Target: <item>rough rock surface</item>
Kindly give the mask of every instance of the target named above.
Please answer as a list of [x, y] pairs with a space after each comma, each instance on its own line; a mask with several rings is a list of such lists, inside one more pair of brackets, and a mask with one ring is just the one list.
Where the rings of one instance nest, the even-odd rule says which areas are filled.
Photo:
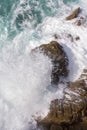
[[77, 17], [81, 10], [79, 6], [78, 8], [73, 11], [70, 15], [66, 17], [66, 20], [71, 20]]
[[59, 82], [59, 78], [62, 76], [67, 76], [68, 74], [68, 68], [67, 70], [68, 63], [68, 59], [66, 54], [63, 49], [63, 48], [59, 43], [55, 41], [52, 41], [48, 44], [44, 44], [38, 47], [37, 47], [31, 51], [32, 54], [35, 53], [39, 52], [38, 51], [42, 53], [44, 53], [44, 55], [48, 56], [51, 60], [53, 64], [52, 74], [51, 77], [52, 81], [50, 81], [54, 84], [57, 84]]
[[[79, 80], [75, 82], [71, 82], [67, 83], [67, 87], [64, 90], [64, 95], [62, 99], [56, 99], [51, 102], [49, 112], [47, 116], [43, 119], [41, 119], [37, 120], [38, 127], [39, 126], [43, 126], [43, 130], [87, 130], [87, 83], [86, 85], [87, 81], [87, 75], [85, 74], [83, 75], [81, 75], [81, 79], [77, 79]], [[82, 78], [83, 76], [83, 80]]]

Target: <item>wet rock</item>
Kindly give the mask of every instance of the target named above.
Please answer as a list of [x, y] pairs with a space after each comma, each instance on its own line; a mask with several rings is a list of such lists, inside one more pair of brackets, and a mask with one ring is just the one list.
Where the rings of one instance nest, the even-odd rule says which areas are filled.
[[67, 38], [69, 38], [72, 43], [73, 41], [74, 40], [72, 35], [71, 34], [67, 34]]
[[68, 59], [66, 53], [65, 53], [63, 48], [59, 43], [55, 41], [52, 41], [48, 44], [44, 44], [38, 47], [37, 47], [31, 51], [32, 55], [33, 53], [37, 53], [39, 51], [50, 58], [52, 62], [53, 66], [51, 77], [51, 83], [54, 84], [58, 84], [59, 81], [61, 76], [67, 76], [68, 74], [68, 68], [67, 70], [68, 63]]
[[79, 80], [75, 82], [71, 82], [67, 84], [67, 86], [64, 91], [64, 95], [62, 99], [56, 99], [52, 101], [51, 102], [49, 112], [47, 116], [45, 118], [38, 121], [37, 122], [37, 123], [42, 125], [43, 126], [43, 130], [44, 130], [44, 126], [47, 127], [45, 126], [49, 127], [49, 130], [58, 130], [59, 127], [59, 130], [87, 130], [84, 128], [87, 128], [87, 91], [84, 89], [87, 88], [87, 85], [85, 81], [83, 80]]
[[80, 40], [80, 37], [78, 35], [75, 39], [76, 41]]
[[81, 26], [82, 23], [81, 20], [77, 20], [76, 23], [77, 26]]
[[56, 34], [55, 34], [52, 36], [56, 39], [59, 39], [57, 38], [61, 37]]
[[63, 130], [62, 127], [54, 124], [54, 125], [51, 126], [50, 130]]
[[77, 15], [79, 14], [81, 10], [79, 6], [78, 8], [73, 11], [70, 15], [66, 17], [66, 20], [71, 20], [79, 16]]
[[74, 24], [78, 26], [85, 25], [83, 24], [87, 21], [86, 20], [85, 18], [81, 16], [82, 17], [78, 17], [80, 18], [76, 20]]
[[83, 72], [87, 74], [87, 69], [84, 69]]
[[87, 69], [84, 69], [83, 72], [80, 77], [79, 80], [84, 79], [85, 82], [87, 82]]

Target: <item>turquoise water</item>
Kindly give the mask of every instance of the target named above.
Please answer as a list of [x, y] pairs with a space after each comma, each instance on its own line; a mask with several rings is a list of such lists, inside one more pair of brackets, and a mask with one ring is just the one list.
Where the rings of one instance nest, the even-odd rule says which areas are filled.
[[[3, 25], [2, 24], [2, 29], [3, 31], [5, 26], [6, 27], [8, 31], [10, 36], [13, 37], [15, 36], [17, 32], [21, 31], [27, 27], [32, 28], [30, 27], [34, 27], [34, 28], [43, 21], [45, 17], [50, 16], [54, 17], [57, 13], [58, 15], [59, 10], [57, 9], [61, 8], [62, 5], [65, 4], [69, 6], [70, 4], [78, 2], [78, 0], [66, 0], [60, 1], [62, 0], [21, 0], [23, 1], [19, 0], [0, 0], [0, 15], [1, 21]], [[24, 26], [23, 23], [26, 22], [26, 23]], [[27, 25], [30, 23], [30, 26]]]

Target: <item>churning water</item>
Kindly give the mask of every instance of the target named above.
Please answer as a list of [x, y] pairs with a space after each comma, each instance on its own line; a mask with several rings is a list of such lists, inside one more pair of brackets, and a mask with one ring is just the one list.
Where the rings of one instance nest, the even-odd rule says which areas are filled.
[[[51, 76], [52, 65], [50, 59], [42, 54], [37, 54], [36, 60], [30, 56], [31, 49], [44, 43], [47, 43], [54, 39], [53, 36], [55, 34], [59, 35], [58, 43], [60, 42], [68, 56], [69, 60], [69, 66], [70, 74], [67, 80], [76, 80], [79, 76], [84, 68], [86, 67], [87, 63], [87, 47], [86, 43], [87, 39], [87, 11], [86, 13], [87, 1], [85, 0], [0, 0], [0, 130], [37, 130], [34, 119], [34, 116], [42, 115], [43, 116], [48, 112], [49, 104], [51, 100], [57, 98], [62, 98], [63, 86], [60, 84], [58, 91], [48, 90], [47, 86], [49, 86], [51, 79], [50, 74]], [[68, 22], [64, 19], [69, 13], [79, 5], [82, 9], [80, 16], [83, 16], [85, 19], [85, 23], [80, 27], [79, 27], [72, 23], [77, 19]], [[73, 41], [67, 37], [68, 34], [72, 34], [74, 40]], [[80, 40], [78, 41], [75, 40], [76, 35], [80, 37]]]

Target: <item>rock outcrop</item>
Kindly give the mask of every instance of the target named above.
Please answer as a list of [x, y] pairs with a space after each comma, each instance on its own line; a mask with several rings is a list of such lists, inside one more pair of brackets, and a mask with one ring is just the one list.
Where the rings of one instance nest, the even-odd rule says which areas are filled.
[[49, 57], [51, 59], [53, 66], [51, 78], [51, 83], [54, 84], [58, 84], [59, 80], [61, 76], [67, 76], [68, 74], [68, 68], [67, 70], [68, 63], [68, 59], [66, 54], [63, 49], [63, 48], [59, 43], [55, 41], [52, 41], [48, 44], [44, 44], [38, 47], [37, 47], [31, 51], [32, 54], [35, 53], [39, 52], [38, 51]]
[[[87, 130], [87, 70], [84, 70], [84, 72], [77, 81], [73, 82], [67, 82], [66, 85], [66, 89], [65, 86], [63, 92], [61, 99], [55, 99], [51, 101], [49, 111], [46, 117], [42, 118], [37, 118], [36, 120], [38, 129], [39, 128], [41, 128], [41, 130]], [[61, 76], [67, 76], [68, 74], [68, 68], [67, 70], [68, 63], [68, 59], [66, 54], [63, 49], [63, 48], [59, 43], [55, 41], [52, 41], [48, 44], [44, 44], [40, 46], [33, 49], [31, 53], [36, 53], [39, 51], [50, 58], [53, 64], [53, 67], [51, 77], [51, 83], [59, 85], [58, 84], [60, 80]], [[67, 17], [66, 16], [66, 20], [71, 20], [77, 17], [78, 17], [78, 16], [81, 10], [80, 7], [76, 9]], [[86, 20], [82, 17], [79, 17], [80, 18], [75, 20], [77, 21], [75, 23], [77, 26], [81, 26], [85, 21]], [[80, 40], [80, 37], [78, 36], [75, 37], [75, 40], [70, 33], [66, 36], [72, 40], [70, 41], [76, 40], [76, 41]], [[58, 37], [55, 33], [53, 38], [58, 39]], [[61, 84], [64, 84], [62, 81]]]
[[84, 79], [80, 80], [79, 78], [79, 80], [75, 82], [71, 82], [67, 83], [67, 87], [64, 90], [64, 95], [62, 99], [56, 99], [51, 102], [49, 112], [47, 116], [43, 119], [37, 120], [38, 127], [39, 126], [43, 126], [43, 130], [86, 130], [87, 128], [87, 85], [85, 80]]
[[66, 20], [71, 20], [79, 16], [77, 15], [79, 14], [81, 10], [79, 6], [78, 8], [73, 11], [70, 15], [66, 17]]

